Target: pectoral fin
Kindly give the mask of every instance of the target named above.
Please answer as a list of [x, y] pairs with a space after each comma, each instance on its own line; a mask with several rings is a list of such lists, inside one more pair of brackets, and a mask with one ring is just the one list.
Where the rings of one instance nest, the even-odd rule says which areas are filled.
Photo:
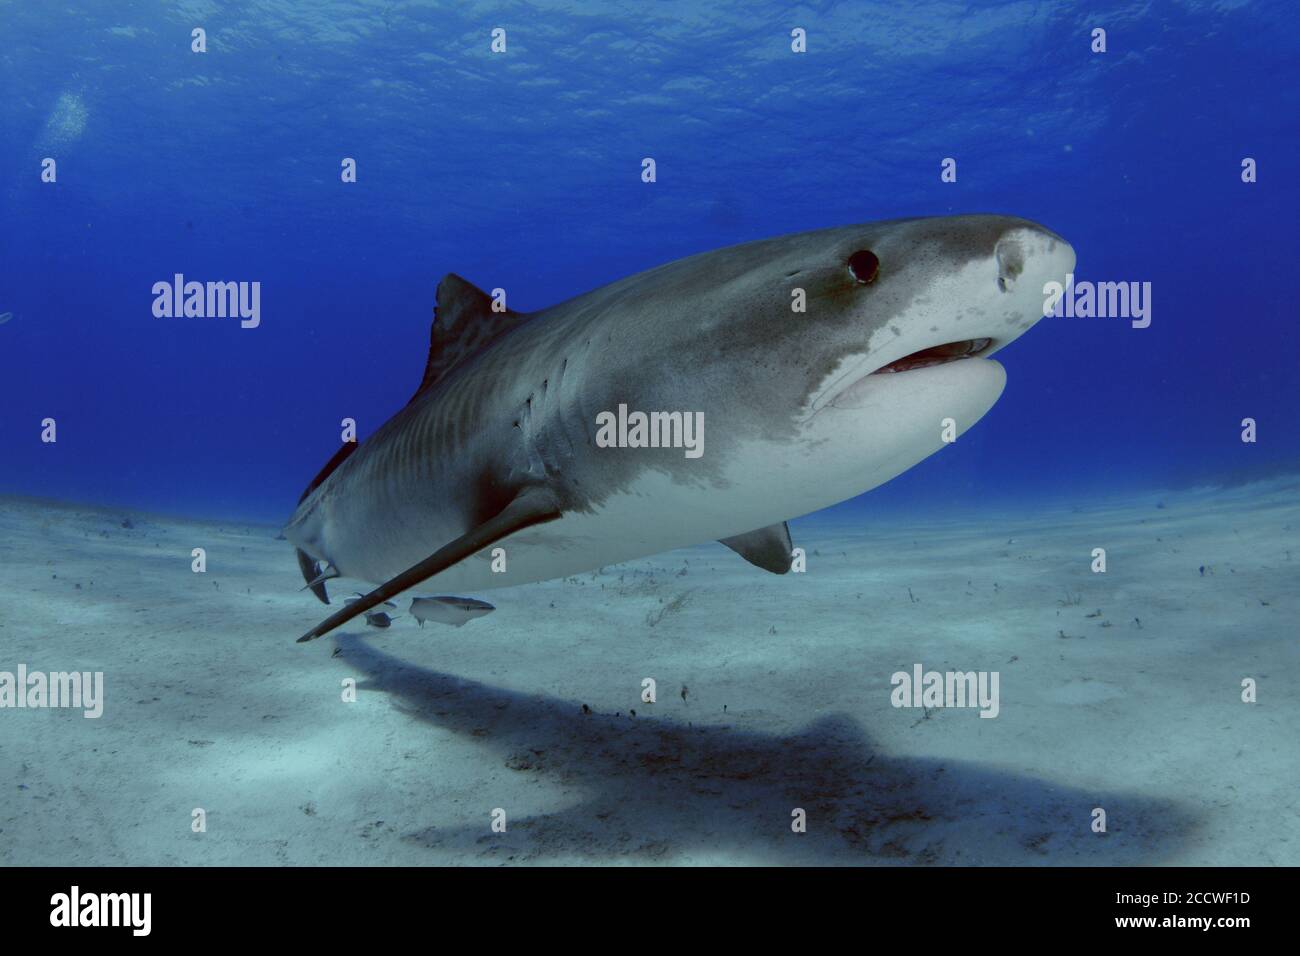
[[758, 567], [776, 574], [784, 574], [790, 570], [792, 558], [792, 543], [787, 524], [783, 522], [737, 536], [721, 539], [720, 543], [730, 548], [750, 563]]
[[562, 516], [558, 505], [549, 491], [538, 487], [529, 487], [519, 493], [497, 514], [441, 548], [422, 561], [332, 615], [297, 640], [303, 642], [318, 638], [394, 596], [441, 572], [487, 547], [524, 528], [554, 520]]

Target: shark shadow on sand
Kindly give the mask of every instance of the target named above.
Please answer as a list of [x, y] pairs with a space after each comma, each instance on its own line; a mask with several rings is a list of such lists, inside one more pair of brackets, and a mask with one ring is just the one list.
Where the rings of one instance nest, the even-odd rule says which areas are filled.
[[[406, 664], [351, 633], [338, 636], [339, 658], [363, 674], [357, 689], [388, 694], [397, 708], [415, 719], [474, 740], [518, 774], [538, 774], [574, 799], [564, 811], [531, 815], [528, 805], [509, 806], [507, 833], [489, 833], [488, 811], [499, 804], [486, 794], [482, 828], [417, 826], [403, 840], [459, 855], [467, 862], [545, 862], [578, 857], [594, 862], [717, 861], [806, 864], [1140, 865], [1158, 863], [1176, 851], [1197, 824], [1191, 813], [1171, 802], [1115, 791], [1088, 792], [971, 762], [891, 755], [874, 746], [856, 722], [841, 715], [821, 717], [797, 734], [782, 736], [718, 725], [694, 727], [669, 718], [583, 713], [580, 703], [511, 691]], [[1093, 807], [1105, 808], [1109, 833], [1098, 835], [1089, 830]], [[807, 812], [807, 833], [791, 832], [791, 810], [798, 806]]]

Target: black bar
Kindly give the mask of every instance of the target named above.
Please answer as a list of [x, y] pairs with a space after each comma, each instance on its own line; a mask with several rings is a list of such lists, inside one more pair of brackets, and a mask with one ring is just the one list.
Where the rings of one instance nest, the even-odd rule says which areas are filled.
[[[1066, 940], [1097, 937], [1182, 940], [1194, 934], [1230, 943], [1255, 930], [1281, 930], [1295, 887], [1295, 869], [1129, 868], [956, 869], [644, 868], [614, 870], [525, 868], [357, 868], [284, 868], [132, 869], [13, 868], [0, 871], [0, 920], [7, 942], [33, 937], [52, 942], [76, 932], [79, 942], [115, 938], [124, 943], [144, 938], [208, 945], [254, 939], [338, 943], [362, 933], [368, 944], [431, 931], [448, 946], [451, 932], [469, 937], [532, 930], [555, 942], [562, 936], [575, 941], [603, 926], [631, 942], [648, 934], [666, 944], [690, 920], [742, 936], [763, 934], [776, 922], [807, 931], [840, 927], [864, 942], [882, 933], [911, 935], [921, 945], [949, 940], [1041, 940], [1047, 932]], [[99, 908], [99, 894], [149, 894], [148, 935], [135, 935], [144, 926], [143, 909], [123, 910], [117, 927], [53, 926], [51, 920], [71, 913], [71, 888], [76, 885], [83, 914]], [[68, 903], [57, 913], [61, 893]]]

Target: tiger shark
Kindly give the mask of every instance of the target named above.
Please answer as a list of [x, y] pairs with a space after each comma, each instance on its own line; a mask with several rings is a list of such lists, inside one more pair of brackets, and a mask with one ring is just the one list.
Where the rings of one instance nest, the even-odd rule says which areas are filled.
[[1005, 368], [990, 358], [1050, 312], [1043, 287], [1074, 271], [1075, 251], [1062, 237], [1028, 220], [997, 214], [893, 220], [819, 230], [740, 244], [667, 263], [534, 313], [514, 312], [454, 273], [439, 283], [424, 380], [409, 402], [363, 443], [346, 442], [309, 485], [284, 530], [312, 592], [328, 604], [325, 580], [344, 576], [380, 585], [298, 638], [311, 641], [426, 579], [459, 593], [557, 578], [716, 539], [758, 567], [778, 574], [790, 570], [793, 549], [786, 521], [860, 495], [905, 471], [975, 424], [993, 406], [1006, 384]]

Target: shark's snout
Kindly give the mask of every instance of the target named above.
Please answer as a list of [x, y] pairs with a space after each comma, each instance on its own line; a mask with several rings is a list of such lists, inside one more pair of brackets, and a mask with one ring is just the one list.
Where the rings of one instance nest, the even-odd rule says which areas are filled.
[[930, 313], [920, 309], [911, 320], [897, 323], [913, 332], [889, 346], [913, 349], [896, 358], [892, 351], [885, 352], [890, 361], [879, 363], [878, 373], [898, 372], [930, 367], [973, 357], [987, 357], [1016, 339], [1044, 317], [1048, 284], [1062, 282], [1075, 265], [1074, 249], [1058, 234], [1025, 219], [997, 218], [991, 231], [985, 222], [972, 222], [972, 229], [983, 243], [984, 254], [974, 257], [949, 277], [939, 275], [936, 290], [948, 283], [939, 297], [944, 304]]
[[[858, 251], [849, 256], [849, 272], [856, 278], [863, 305], [860, 319], [875, 331], [866, 351], [849, 351], [814, 392], [810, 410], [813, 414], [830, 403], [844, 408], [843, 391], [868, 376], [876, 377], [952, 365], [973, 358], [987, 358], [1021, 336], [1045, 315], [1048, 283], [1062, 284], [1076, 262], [1073, 248], [1061, 236], [1029, 220], [1003, 216], [976, 216], [916, 221], [911, 250], [884, 249], [882, 257]], [[891, 279], [906, 264], [909, 251], [920, 266], [911, 277], [910, 296], [900, 308], [882, 312], [872, 297], [877, 287], [888, 290]], [[869, 258], [868, 265], [881, 264], [866, 280], [859, 260]]]
[[1013, 341], [1038, 322], [1055, 303], [1049, 299], [1049, 286], [1060, 287], [1075, 265], [1075, 252], [1071, 245], [1059, 235], [1035, 223], [1021, 220], [1005, 229], [996, 241], [988, 274], [995, 291], [990, 315], [999, 316], [984, 333], [992, 342], [983, 354], [991, 354]]
[[997, 287], [1002, 293], [1042, 299], [1044, 286], [1049, 282], [1060, 282], [1075, 266], [1075, 253], [1069, 243], [1051, 231], [1032, 223], [1027, 223], [1007, 229], [995, 244], [993, 260]]

